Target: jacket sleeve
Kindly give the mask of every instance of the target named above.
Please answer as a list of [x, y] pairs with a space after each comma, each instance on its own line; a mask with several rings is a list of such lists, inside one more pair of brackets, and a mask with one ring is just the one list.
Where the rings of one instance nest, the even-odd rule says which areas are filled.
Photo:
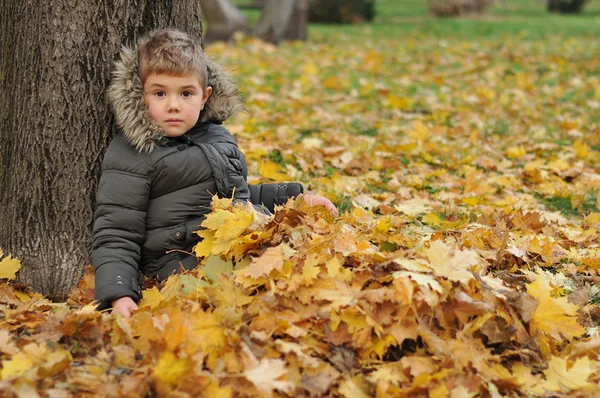
[[97, 206], [94, 219], [92, 260], [95, 274], [95, 297], [100, 303], [99, 309], [109, 308], [111, 301], [127, 296], [138, 302], [141, 298], [141, 292], [139, 284], [138, 264], [141, 256], [141, 249], [145, 236], [145, 222], [150, 190], [150, 183], [147, 175], [124, 170], [113, 163], [110, 169], [105, 168], [107, 162], [105, 157], [102, 176], [99, 183], [97, 199]]
[[249, 185], [250, 197], [251, 202], [255, 205], [264, 206], [273, 214], [275, 205], [283, 205], [291, 198], [296, 197], [304, 192], [302, 184], [294, 182], [290, 183], [266, 184]]
[[226, 142], [219, 142], [217, 143], [199, 143], [197, 144], [204, 152], [213, 171], [218, 192], [219, 197], [233, 198], [237, 201], [250, 202], [250, 194], [247, 182], [247, 166], [245, 157], [235, 144]]

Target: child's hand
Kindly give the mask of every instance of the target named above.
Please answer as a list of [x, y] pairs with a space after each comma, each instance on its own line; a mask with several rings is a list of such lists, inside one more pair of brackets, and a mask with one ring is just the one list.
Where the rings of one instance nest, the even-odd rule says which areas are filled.
[[121, 314], [126, 317], [130, 317], [133, 311], [138, 309], [137, 305], [132, 298], [126, 296], [113, 301], [112, 302], [112, 308], [113, 306], [112, 314]]
[[338, 211], [334, 204], [328, 199], [324, 197], [317, 195], [308, 194], [304, 194], [303, 197], [306, 203], [310, 206], [315, 206], [319, 205], [324, 206], [329, 210], [334, 217], [338, 215]]

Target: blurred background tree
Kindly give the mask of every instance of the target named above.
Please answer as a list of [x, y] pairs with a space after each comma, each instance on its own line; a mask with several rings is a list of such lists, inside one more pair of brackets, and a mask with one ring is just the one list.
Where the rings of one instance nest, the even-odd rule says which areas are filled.
[[310, 0], [309, 7], [309, 21], [321, 23], [355, 23], [369, 21], [373, 20], [375, 13], [375, 0]]
[[547, 5], [548, 11], [552, 12], [561, 13], [580, 13], [583, 9], [588, 0], [547, 0]]

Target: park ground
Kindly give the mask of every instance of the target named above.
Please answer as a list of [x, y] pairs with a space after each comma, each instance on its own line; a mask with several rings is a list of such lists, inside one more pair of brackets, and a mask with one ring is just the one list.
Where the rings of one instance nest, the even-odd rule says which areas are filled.
[[163, 286], [147, 286], [138, 312], [129, 320], [95, 312], [90, 304], [93, 277], [87, 275], [65, 303], [52, 303], [9, 282], [0, 285], [0, 392], [48, 396], [264, 396], [409, 397], [592, 396], [599, 394], [600, 252], [599, 244], [600, 76], [600, 3], [592, 0], [581, 16], [548, 15], [539, 1], [503, 0], [483, 15], [441, 20], [428, 16], [425, 0], [378, 0], [375, 23], [338, 26], [310, 25], [308, 41], [275, 46], [240, 36], [231, 44], [215, 43], [205, 51], [233, 71], [246, 102], [246, 111], [226, 123], [247, 156], [251, 182], [295, 180], [335, 201], [341, 214], [338, 218], [291, 201], [270, 220], [223, 200], [215, 202], [195, 253], [206, 258], [195, 272], [170, 278]]

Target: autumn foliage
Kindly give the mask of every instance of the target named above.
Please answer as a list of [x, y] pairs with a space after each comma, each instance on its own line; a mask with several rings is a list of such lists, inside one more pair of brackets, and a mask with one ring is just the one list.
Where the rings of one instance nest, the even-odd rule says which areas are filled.
[[248, 112], [229, 125], [247, 156], [253, 181], [300, 181], [336, 202], [342, 214], [334, 219], [324, 209], [306, 207], [302, 200], [288, 202], [270, 218], [227, 199], [213, 199], [212, 210], [199, 233], [204, 239], [193, 251], [203, 260], [195, 271], [173, 276], [160, 286], [148, 280], [139, 309], [129, 320], [93, 310], [93, 275], [87, 274], [65, 303], [53, 303], [12, 282], [20, 263], [7, 256], [0, 267], [0, 396], [223, 397], [358, 397], [595, 396], [600, 380], [598, 314], [598, 189], [600, 91], [597, 87], [597, 43], [552, 39], [545, 42], [480, 40], [471, 42], [408, 37], [403, 40], [353, 41], [344, 38], [332, 44], [290, 44], [277, 48], [251, 40], [208, 47], [207, 51], [232, 68], [245, 93]]

